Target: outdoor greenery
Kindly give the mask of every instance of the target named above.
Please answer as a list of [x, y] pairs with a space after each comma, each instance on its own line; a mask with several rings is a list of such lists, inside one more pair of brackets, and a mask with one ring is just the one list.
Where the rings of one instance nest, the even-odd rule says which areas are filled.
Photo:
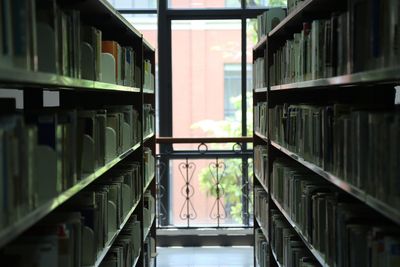
[[[250, 7], [270, 6], [271, 7], [282, 6], [286, 6], [287, 2], [287, 0], [247, 0], [247, 6]], [[227, 7], [240, 7], [241, 3], [241, 0], [225, 0], [226, 6]]]

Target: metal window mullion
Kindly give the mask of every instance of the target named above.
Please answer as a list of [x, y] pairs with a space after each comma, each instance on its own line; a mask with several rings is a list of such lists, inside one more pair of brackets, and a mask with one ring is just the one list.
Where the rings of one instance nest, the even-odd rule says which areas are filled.
[[[160, 0], [158, 3], [158, 42], [164, 45], [158, 46], [159, 60], [159, 81], [160, 89], [157, 96], [159, 105], [159, 135], [162, 137], [167, 137], [172, 136], [172, 85], [171, 78], [172, 80], [171, 63], [172, 62], [171, 55], [171, 23], [166, 14], [167, 8], [167, 4], [165, 0]], [[166, 220], [165, 224], [170, 224], [171, 217], [170, 210], [171, 212], [170, 203], [171, 203], [170, 196], [165, 196], [162, 201], [166, 210]], [[160, 159], [166, 167], [165, 173], [169, 178], [170, 166], [170, 160], [167, 156]], [[160, 144], [160, 153], [162, 154], [172, 150], [172, 144]], [[170, 189], [171, 184], [169, 179], [163, 179], [163, 185], [167, 193], [172, 191]]]
[[122, 14], [133, 14], [131, 15], [138, 14], [157, 14], [157, 9], [118, 9], [116, 10]]
[[[247, 110], [246, 96], [247, 88], [247, 60], [246, 51], [247, 47], [246, 36], [246, 18], [242, 18], [241, 25], [242, 23], [241, 32], [241, 43], [242, 43], [241, 47], [242, 51], [241, 64], [242, 68], [241, 69], [241, 75], [242, 79], [241, 83], [242, 105], [241, 104], [242, 112], [242, 136], [247, 136], [247, 118], [246, 114]], [[247, 148], [243, 147], [247, 144], [243, 144], [242, 146], [245, 150]]]

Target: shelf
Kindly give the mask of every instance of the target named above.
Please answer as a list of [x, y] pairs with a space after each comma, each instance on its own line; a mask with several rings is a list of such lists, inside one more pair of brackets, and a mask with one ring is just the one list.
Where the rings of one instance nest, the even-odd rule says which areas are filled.
[[150, 94], [154, 94], [155, 93], [154, 90], [147, 89], [143, 89], [143, 93]]
[[155, 173], [154, 173], [150, 176], [151, 178], [147, 183], [144, 188], [144, 193], [146, 191], [154, 179], [155, 175]]
[[97, 267], [100, 266], [101, 263], [105, 257], [115, 241], [119, 234], [126, 224], [133, 213], [137, 207], [139, 203], [139, 201], [137, 201], [128, 213], [124, 220], [121, 224], [118, 229], [109, 240], [106, 245], [102, 251], [98, 253], [98, 256], [94, 265], [93, 266], [93, 267]]
[[139, 88], [130, 87], [106, 83], [88, 80], [72, 78], [49, 73], [27, 71], [21, 69], [0, 67], [0, 83], [2, 88], [8, 88], [10, 87], [19, 89], [22, 87], [43, 88], [57, 88], [57, 90], [61, 90], [75, 88], [81, 89], [96, 90], [121, 91], [130, 92], [140, 92]]
[[269, 90], [268, 89], [267, 87], [262, 87], [264, 88], [258, 88], [254, 89], [254, 92], [257, 93], [265, 93]]
[[135, 92], [139, 93], [140, 92], [140, 88], [132, 87], [125, 86], [112, 84], [95, 81], [94, 84], [94, 89], [101, 89], [115, 91], [122, 91], [131, 92]]
[[342, 180], [338, 177], [324, 170], [320, 167], [314, 164], [304, 160], [303, 158], [296, 154], [281, 146], [273, 141], [271, 141], [271, 145], [285, 154], [298, 162], [310, 170], [319, 175], [331, 183], [365, 203], [370, 207], [396, 223], [400, 225], [400, 212], [398, 209], [391, 207], [387, 204], [371, 196], [360, 189]]
[[127, 28], [131, 30], [137, 37], [142, 37], [142, 33], [141, 33], [129, 22], [121, 15], [121, 13], [116, 10], [113, 5], [106, 0], [101, 0], [97, 2], [101, 3], [104, 7], [106, 7], [111, 14], [121, 23]]
[[258, 176], [258, 174], [257, 176], [254, 172], [254, 175], [261, 185], [264, 190], [269, 194], [268, 188], [267, 187], [264, 183]]
[[262, 36], [261, 38], [253, 48], [253, 50], [257, 50], [266, 45], [267, 40], [267, 36]]
[[151, 229], [154, 223], [155, 219], [155, 217], [157, 216], [153, 215], [149, 226], [148, 225], [147, 229], [145, 229], [143, 236], [143, 241], [145, 241], [150, 232]]
[[134, 267], [138, 264], [141, 252], [141, 250], [139, 250], [139, 254], [136, 258], [132, 266], [133, 267]]
[[101, 176], [130, 154], [140, 147], [140, 144], [136, 144], [136, 145], [119, 156], [104, 166], [98, 169], [93, 173], [87, 176], [75, 185], [58, 196], [48, 201], [19, 220], [11, 225], [6, 227], [0, 231], [0, 248], [18, 236], [23, 232], [29, 228], [72, 197]]
[[154, 136], [154, 132], [147, 135], [148, 136], [143, 137], [143, 142], [145, 142], [152, 138]]
[[305, 0], [307, 1], [300, 2], [295, 9], [290, 12], [274, 29], [269, 32], [268, 36], [271, 37], [278, 35], [285, 31], [285, 28], [289, 28], [291, 26], [296, 23], [297, 24], [299, 19], [302, 19], [302, 14], [303, 10], [307, 9], [308, 6], [312, 3], [318, 1], [312, 0]]
[[262, 267], [259, 265], [258, 259], [259, 258], [255, 257], [256, 262], [256, 266], [258, 267]]
[[293, 222], [291, 218], [287, 213], [281, 206], [279, 202], [271, 195], [272, 200], [285, 218], [292, 227], [297, 233], [300, 237], [305, 245], [316, 259], [322, 266], [326, 266], [328, 267], [330, 266], [326, 263], [324, 258], [318, 250], [313, 247], [313, 246], [303, 234], [301, 230], [295, 222]]
[[152, 46], [148, 40], [143, 38], [143, 41], [144, 47], [153, 52], [155, 52], [155, 48]]
[[268, 142], [268, 138], [264, 135], [258, 132], [259, 131], [254, 131], [254, 134], [262, 139], [264, 140], [262, 141]]
[[263, 234], [269, 244], [269, 239], [268, 232], [265, 228], [264, 226], [260, 221], [258, 217], [255, 217], [257, 222], [260, 227], [261, 231], [262, 229]]
[[278, 261], [277, 256], [275, 252], [271, 246], [271, 252], [273, 257], [275, 261], [277, 266], [280, 267], [285, 267]]
[[271, 91], [302, 89], [310, 88], [317, 89], [323, 89], [335, 86], [341, 86], [360, 85], [364, 83], [368, 83], [368, 85], [375, 84], [380, 84], [385, 83], [396, 82], [400, 81], [400, 67], [393, 68], [388, 68], [351, 74], [322, 79], [313, 80], [287, 84], [271, 86]]

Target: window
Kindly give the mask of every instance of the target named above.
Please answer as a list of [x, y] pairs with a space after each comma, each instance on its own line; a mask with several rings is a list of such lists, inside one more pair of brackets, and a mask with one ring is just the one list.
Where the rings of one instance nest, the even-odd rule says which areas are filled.
[[[241, 20], [196, 20], [182, 21], [172, 21], [172, 69], [173, 77], [172, 81], [173, 91], [173, 136], [178, 137], [212, 137], [241, 136], [241, 100], [234, 108], [239, 114], [234, 122], [226, 120], [226, 116], [224, 108], [227, 88], [234, 94], [241, 95]], [[237, 66], [232, 72], [225, 69], [227, 63]], [[229, 86], [224, 84], [229, 78]], [[230, 76], [224, 77], [227, 70]]]
[[[238, 115], [234, 113], [240, 112], [240, 107], [238, 110], [238, 105], [241, 101], [241, 64], [225, 64], [224, 69], [224, 110], [225, 120], [235, 120], [236, 115]], [[247, 63], [247, 91], [251, 93], [252, 87], [252, 74], [251, 65]]]
[[157, 0], [108, 0], [115, 8], [120, 9], [118, 8], [125, 9], [156, 9], [157, 7]]

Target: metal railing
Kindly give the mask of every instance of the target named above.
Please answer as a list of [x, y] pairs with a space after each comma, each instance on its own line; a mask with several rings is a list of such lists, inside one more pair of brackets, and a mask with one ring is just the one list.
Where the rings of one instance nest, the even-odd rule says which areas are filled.
[[252, 137], [244, 137], [240, 138], [158, 138], [159, 150], [157, 157], [157, 224], [159, 228], [192, 228], [207, 227], [216, 228], [239, 227], [251, 227], [253, 223], [252, 198], [252, 188], [253, 184], [252, 177], [252, 149], [248, 147], [252, 142]]

